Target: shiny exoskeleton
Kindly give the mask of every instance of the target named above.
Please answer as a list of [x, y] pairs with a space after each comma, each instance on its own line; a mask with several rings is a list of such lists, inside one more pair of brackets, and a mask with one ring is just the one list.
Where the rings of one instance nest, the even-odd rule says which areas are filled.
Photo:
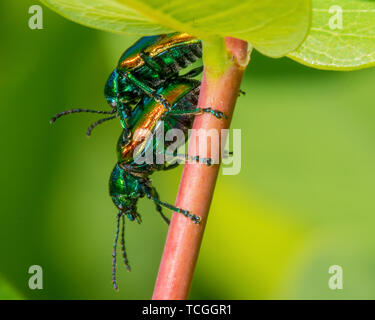
[[[126, 120], [129, 115], [131, 108], [141, 99], [146, 95], [150, 96], [166, 105], [168, 104], [164, 97], [157, 93], [156, 89], [160, 87], [165, 81], [179, 76], [179, 71], [187, 67], [202, 56], [202, 52], [201, 41], [185, 33], [173, 33], [160, 35], [143, 37], [132, 46], [124, 52], [119, 61], [117, 68], [113, 71], [108, 80], [105, 87], [105, 95], [109, 105], [116, 108], [121, 120], [123, 120], [122, 125], [125, 130], [126, 126]], [[199, 67], [189, 72], [188, 76], [193, 77], [201, 73], [203, 68]]]
[[[191, 79], [202, 72], [202, 67], [195, 68], [181, 76], [180, 71], [195, 62], [202, 54], [200, 41], [183, 32], [162, 35], [143, 37], [131, 47], [125, 51], [106, 83], [104, 92], [106, 99], [112, 110], [108, 111], [102, 111], [86, 109], [71, 109], [57, 114], [51, 119], [52, 123], [61, 116], [74, 113], [87, 112], [110, 115], [94, 123], [89, 128], [86, 134], [90, 135], [93, 128], [105, 121], [119, 118], [122, 130], [117, 146], [118, 160], [113, 170], [110, 178], [109, 189], [112, 200], [119, 211], [117, 215], [117, 226], [113, 251], [113, 265], [112, 274], [113, 286], [117, 290], [116, 277], [116, 251], [121, 219], [122, 219], [121, 245], [123, 258], [126, 268], [130, 270], [125, 248], [124, 236], [125, 216], [131, 221], [141, 222], [141, 218], [137, 210], [137, 204], [139, 199], [146, 196], [154, 202], [157, 210], [165, 221], [169, 223], [168, 218], [162, 213], [162, 206], [185, 215], [195, 223], [200, 223], [200, 218], [188, 211], [160, 201], [158, 193], [152, 185], [149, 177], [154, 171], [167, 170], [177, 167], [178, 163], [168, 164], [164, 161], [160, 163], [156, 161], [139, 163], [138, 159], [150, 151], [153, 157], [166, 156], [168, 147], [172, 142], [165, 141], [160, 151], [158, 138], [153, 138], [161, 127], [166, 132], [171, 129], [181, 129], [186, 139], [188, 131], [191, 127], [195, 115], [206, 112], [210, 113], [218, 118], [225, 118], [224, 114], [210, 108], [197, 108], [200, 81]], [[190, 159], [210, 165], [212, 159], [202, 159], [198, 157], [191, 157], [183, 155], [183, 159]], [[176, 157], [181, 155], [171, 154]]]
[[[119, 61], [117, 66], [110, 75], [105, 85], [104, 94], [108, 103], [112, 109], [111, 111], [102, 111], [76, 108], [64, 111], [55, 115], [50, 121], [53, 122], [60, 117], [67, 114], [85, 112], [104, 114], [110, 115], [109, 117], [101, 119], [90, 126], [87, 132], [89, 136], [93, 128], [105, 121], [118, 117], [123, 129], [127, 130], [129, 126], [128, 122], [133, 108], [146, 96], [151, 97], [168, 107], [168, 102], [162, 95], [157, 92], [158, 88], [171, 79], [180, 77], [179, 72], [201, 58], [202, 54], [202, 50], [201, 41], [185, 33], [173, 33], [143, 37], [124, 52]], [[198, 67], [182, 76], [191, 78], [200, 74], [204, 68]]]
[[[168, 107], [163, 103], [152, 98], [144, 98], [132, 111], [129, 118], [129, 128], [121, 133], [117, 147], [118, 161], [113, 170], [110, 179], [110, 194], [115, 205], [119, 210], [117, 217], [117, 227], [113, 252], [113, 284], [116, 289], [116, 249], [120, 222], [122, 218], [122, 230], [124, 230], [125, 216], [131, 221], [142, 222], [137, 209], [137, 203], [139, 199], [145, 196], [154, 202], [157, 210], [165, 221], [169, 222], [162, 212], [162, 205], [189, 218], [195, 223], [200, 223], [200, 218], [186, 210], [174, 206], [161, 201], [156, 190], [152, 185], [149, 176], [154, 172], [160, 170], [168, 170], [176, 167], [179, 163], [168, 164], [163, 160], [161, 164], [154, 161], [157, 155], [161, 153], [165, 156], [167, 148], [175, 141], [163, 141], [163, 150], [158, 150], [159, 139], [155, 139], [156, 133], [162, 126], [163, 132], [173, 129], [180, 129], [186, 138], [193, 121], [195, 115], [203, 113], [209, 113], [220, 119], [226, 117], [222, 112], [207, 108], [197, 108], [200, 81], [181, 77], [166, 82], [156, 92], [163, 95], [168, 103]], [[124, 233], [122, 232], [121, 244], [123, 257], [127, 269], [130, 270], [124, 243]], [[144, 156], [149, 150], [152, 155], [152, 162], [138, 162], [139, 156]], [[192, 160], [201, 162], [210, 165], [211, 159], [193, 157]], [[191, 158], [184, 155], [185, 159]], [[176, 148], [180, 145], [176, 143]]]

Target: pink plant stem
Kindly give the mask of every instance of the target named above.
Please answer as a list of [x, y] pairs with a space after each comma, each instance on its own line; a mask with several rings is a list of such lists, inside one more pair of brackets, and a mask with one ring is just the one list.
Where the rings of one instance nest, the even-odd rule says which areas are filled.
[[[204, 231], [219, 169], [219, 165], [208, 166], [198, 163], [185, 163], [176, 202], [176, 206], [187, 210], [201, 217], [201, 224], [195, 224], [178, 212], [173, 214], [153, 295], [153, 300], [182, 300], [188, 298], [194, 271], [199, 252]], [[224, 73], [217, 77], [211, 77], [205, 68], [204, 72], [198, 106], [202, 108], [210, 107], [223, 112], [228, 116], [228, 120], [220, 120], [209, 114], [197, 116], [194, 122], [193, 129], [202, 129], [207, 130], [214, 129], [219, 130], [229, 128], [235, 104], [239, 91], [243, 73], [248, 61], [248, 47], [245, 41], [227, 37], [225, 41], [229, 63]], [[194, 155], [191, 151], [193, 142], [196, 138], [193, 131], [189, 145], [189, 154]]]

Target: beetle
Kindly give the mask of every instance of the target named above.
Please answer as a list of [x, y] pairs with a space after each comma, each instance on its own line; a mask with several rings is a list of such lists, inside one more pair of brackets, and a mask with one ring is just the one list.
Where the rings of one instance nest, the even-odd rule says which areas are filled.
[[[149, 134], [142, 134], [142, 129], [153, 136], [161, 125], [166, 131], [170, 129], [181, 129], [186, 137], [188, 131], [191, 127], [195, 115], [203, 113], [209, 113], [220, 119], [227, 117], [219, 111], [208, 108], [197, 108], [200, 81], [192, 79], [202, 72], [202, 67], [195, 68], [183, 75], [178, 73], [201, 57], [201, 42], [188, 34], [178, 33], [168, 34], [141, 38], [121, 56], [119, 63], [106, 82], [104, 93], [107, 101], [113, 110], [107, 111], [84, 109], [70, 109], [57, 114], [49, 121], [52, 123], [62, 116], [73, 113], [86, 112], [111, 115], [92, 124], [87, 131], [88, 136], [96, 126], [108, 120], [119, 118], [122, 130], [117, 146], [118, 160], [111, 174], [109, 185], [109, 191], [112, 199], [119, 212], [117, 216], [117, 225], [112, 255], [112, 279], [114, 288], [117, 289], [116, 278], [116, 251], [120, 226], [120, 221], [122, 218], [121, 244], [123, 257], [126, 268], [130, 270], [125, 248], [124, 235], [125, 217], [132, 221], [141, 222], [141, 218], [137, 211], [137, 203], [139, 199], [145, 196], [155, 202], [156, 208], [164, 220], [169, 223], [162, 211], [162, 206], [182, 214], [189, 218], [195, 223], [199, 223], [201, 218], [183, 209], [177, 208], [160, 200], [156, 190], [152, 185], [149, 177], [154, 171], [174, 169], [178, 163], [172, 165], [153, 163], [147, 163], [139, 164], [136, 159], [151, 150], [153, 156], [160, 155], [157, 139], [149, 139]], [[183, 155], [184, 159], [190, 159], [209, 165], [213, 162], [209, 158], [191, 157]], [[165, 156], [170, 143], [165, 143], [161, 153]]]
[[[107, 102], [113, 110], [105, 111], [77, 108], [64, 111], [59, 113], [52, 117], [50, 122], [52, 123], [62, 116], [73, 113], [87, 112], [111, 115], [108, 117], [100, 120], [91, 125], [87, 131], [89, 136], [94, 128], [105, 121], [114, 119], [117, 115], [124, 130], [128, 128], [128, 121], [131, 111], [140, 100], [147, 96], [151, 97], [168, 107], [168, 103], [163, 96], [157, 93], [157, 89], [166, 81], [170, 79], [179, 77], [179, 71], [187, 67], [202, 57], [202, 48], [201, 41], [185, 33], [172, 33], [159, 35], [142, 37], [123, 53], [119, 60], [117, 67], [113, 70], [105, 84], [104, 93]], [[186, 78], [192, 78], [200, 74], [204, 68], [198, 67], [183, 75]]]
[[[182, 214], [196, 223], [200, 223], [200, 217], [193, 214], [188, 211], [161, 201], [156, 190], [152, 185], [149, 176], [156, 171], [174, 169], [179, 163], [167, 164], [163, 161], [155, 164], [154, 158], [160, 152], [166, 155], [167, 148], [175, 141], [165, 141], [161, 152], [158, 148], [159, 140], [155, 138], [157, 130], [162, 126], [165, 132], [171, 129], [181, 129], [186, 139], [196, 114], [209, 113], [221, 120], [227, 118], [222, 112], [208, 108], [197, 108], [200, 85], [200, 81], [181, 77], [166, 82], [156, 92], [164, 96], [170, 107], [168, 108], [161, 102], [151, 98], [143, 99], [132, 111], [129, 121], [129, 130], [123, 130], [118, 141], [117, 148], [118, 160], [111, 174], [109, 185], [110, 195], [119, 212], [117, 216], [117, 225], [112, 256], [112, 279], [114, 288], [117, 289], [116, 276], [116, 250], [121, 218], [122, 224], [121, 245], [123, 258], [126, 267], [129, 271], [130, 268], [125, 249], [124, 234], [125, 216], [131, 221], [141, 222], [141, 217], [137, 210], [137, 203], [139, 199], [145, 196], [154, 202], [157, 210], [165, 221], [169, 223], [162, 211], [162, 206]], [[213, 164], [210, 158], [192, 157], [184, 154], [184, 159], [189, 159], [209, 165]], [[139, 157], [147, 153], [150, 149], [153, 157], [151, 162], [138, 162]], [[185, 143], [185, 139], [175, 144], [175, 148]], [[173, 155], [178, 156], [175, 152]]]

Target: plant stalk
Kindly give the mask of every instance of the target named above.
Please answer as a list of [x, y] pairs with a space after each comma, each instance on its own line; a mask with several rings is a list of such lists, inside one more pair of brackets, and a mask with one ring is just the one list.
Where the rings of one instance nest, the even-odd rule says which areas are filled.
[[[188, 210], [192, 213], [201, 217], [201, 224], [196, 224], [179, 213], [174, 213], [172, 217], [156, 282], [152, 300], [183, 300], [188, 298], [195, 267], [199, 252], [220, 165], [216, 164], [209, 166], [199, 163], [186, 163], [184, 167], [175, 206]], [[198, 115], [195, 119], [192, 129], [218, 130], [220, 138], [220, 130], [229, 128], [236, 100], [238, 96], [243, 73], [249, 61], [250, 51], [246, 42], [228, 37], [225, 40], [226, 59], [225, 68], [221, 73], [211, 72], [216, 67], [205, 64], [198, 106], [203, 109], [208, 107], [221, 111], [228, 116], [228, 119], [218, 119], [209, 114]], [[194, 156], [192, 144], [197, 141], [197, 135], [199, 131], [193, 130], [190, 138], [188, 154]], [[208, 145], [212, 141], [207, 141]], [[208, 155], [200, 155], [205, 157]]]

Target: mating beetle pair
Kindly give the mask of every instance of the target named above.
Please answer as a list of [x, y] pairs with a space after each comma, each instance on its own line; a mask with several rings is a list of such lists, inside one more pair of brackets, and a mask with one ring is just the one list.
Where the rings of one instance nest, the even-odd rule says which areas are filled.
[[[50, 120], [53, 122], [60, 117], [67, 114], [82, 112], [88, 112], [112, 115], [96, 122], [89, 127], [87, 134], [91, 134], [92, 129], [101, 123], [110, 119], [119, 118], [122, 130], [117, 146], [118, 161], [113, 170], [110, 178], [109, 189], [113, 202], [118, 209], [116, 234], [113, 247], [112, 274], [113, 286], [117, 290], [116, 275], [116, 250], [120, 226], [120, 222], [122, 218], [121, 247], [125, 266], [130, 270], [125, 250], [124, 233], [125, 216], [132, 221], [142, 222], [140, 216], [137, 212], [137, 205], [138, 199], [145, 196], [154, 201], [157, 210], [168, 224], [169, 221], [162, 212], [162, 206], [183, 214], [195, 223], [201, 222], [199, 217], [185, 210], [160, 201], [157, 191], [151, 184], [149, 177], [155, 171], [172, 169], [179, 164], [138, 164], [135, 160], [134, 154], [136, 149], [142, 153], [149, 147], [155, 155], [157, 142], [152, 137], [150, 141], [146, 136], [139, 136], [139, 130], [143, 129], [153, 134], [161, 120], [165, 131], [177, 128], [182, 130], [186, 136], [193, 123], [194, 116], [205, 112], [210, 113], [220, 119], [226, 117], [223, 113], [209, 108], [201, 109], [197, 107], [200, 85], [200, 81], [191, 79], [202, 72], [202, 67], [198, 67], [183, 75], [179, 75], [180, 70], [185, 68], [201, 57], [201, 42], [186, 34], [174, 33], [172, 34], [144, 37], [139, 40], [122, 55], [117, 67], [111, 74], [105, 86], [105, 96], [112, 109], [111, 111], [101, 111], [85, 109], [72, 109], [57, 114]], [[200, 159], [196, 156], [193, 160], [209, 164], [211, 159]], [[165, 143], [163, 153], [169, 144]]]
[[[124, 130], [128, 129], [128, 123], [131, 111], [144, 97], [153, 97], [158, 101], [165, 102], [162, 96], [155, 91], [167, 81], [179, 77], [179, 71], [201, 58], [202, 54], [202, 50], [201, 41], [185, 33], [173, 33], [161, 35], [144, 37], [139, 40], [132, 46], [124, 52], [119, 61], [118, 65], [108, 78], [104, 90], [105, 97], [112, 110], [110, 111], [104, 111], [85, 109], [72, 109], [61, 112], [57, 114], [51, 119], [51, 123], [55, 122], [59, 117], [67, 114], [84, 112], [113, 115], [110, 117], [101, 119], [90, 126], [87, 132], [89, 136], [94, 128], [105, 121], [118, 117]], [[183, 77], [192, 78], [198, 75], [203, 71], [202, 66], [192, 70]]]

